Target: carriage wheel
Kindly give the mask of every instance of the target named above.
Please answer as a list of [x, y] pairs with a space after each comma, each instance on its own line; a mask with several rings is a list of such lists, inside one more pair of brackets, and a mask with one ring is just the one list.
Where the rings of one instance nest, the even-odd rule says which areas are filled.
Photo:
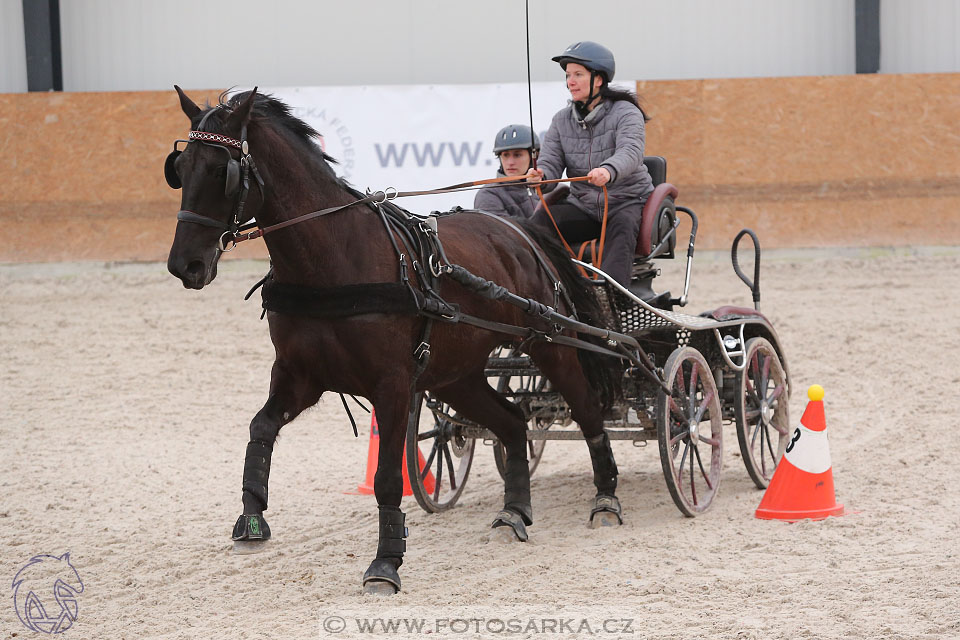
[[[497, 385], [497, 391], [504, 394], [515, 393], [550, 393], [550, 382], [540, 374], [509, 377], [501, 377]], [[551, 418], [530, 417], [535, 410], [531, 405], [540, 401], [532, 397], [522, 397], [513, 400], [524, 411], [524, 416], [528, 418], [527, 425], [528, 430], [547, 430], [554, 422]], [[546, 442], [545, 440], [527, 440], [527, 451], [529, 472], [532, 475], [539, 464]], [[494, 445], [494, 454], [496, 466], [501, 478], [505, 480], [506, 458], [505, 447], [497, 440]]]
[[671, 391], [669, 397], [663, 390], [658, 394], [657, 411], [657, 427], [661, 461], [667, 485], [674, 502], [684, 515], [692, 517], [704, 512], [709, 508], [718, 490], [722, 460], [722, 418], [719, 394], [710, 367], [700, 352], [691, 347], [682, 347], [675, 350], [668, 359], [664, 368], [664, 378]]
[[474, 455], [475, 439], [463, 437], [463, 427], [450, 419], [452, 413], [449, 405], [442, 403], [427, 392], [414, 395], [406, 437], [406, 465], [412, 491], [419, 505], [430, 514], [451, 509], [460, 497], [471, 467]]
[[737, 374], [738, 392], [734, 401], [738, 439], [743, 460], [749, 474], [758, 488], [766, 488], [787, 445], [790, 433], [788, 391], [785, 372], [775, 349], [767, 339], [757, 337], [746, 341], [745, 369]]

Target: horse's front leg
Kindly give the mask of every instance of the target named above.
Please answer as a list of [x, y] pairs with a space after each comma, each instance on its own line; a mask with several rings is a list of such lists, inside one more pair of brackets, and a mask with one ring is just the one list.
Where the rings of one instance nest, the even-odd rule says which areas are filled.
[[[277, 362], [273, 366], [269, 399], [250, 422], [250, 439], [246, 448], [242, 487], [243, 512], [233, 528], [234, 553], [254, 553], [260, 551], [271, 536], [270, 529], [263, 515], [268, 503], [268, 484], [273, 447], [280, 428], [294, 419], [305, 409], [318, 401], [322, 391], [302, 392], [309, 386], [295, 379], [284, 366]], [[295, 393], [294, 389], [299, 389], [301, 393]]]
[[379, 394], [373, 401], [379, 427], [380, 443], [377, 471], [374, 480], [374, 491], [377, 499], [379, 512], [379, 532], [377, 554], [363, 576], [364, 593], [392, 595], [400, 590], [401, 584], [398, 569], [402, 563], [406, 545], [405, 514], [399, 509], [403, 491], [402, 470], [404, 445], [411, 400], [408, 386], [399, 384], [394, 386], [393, 391]]

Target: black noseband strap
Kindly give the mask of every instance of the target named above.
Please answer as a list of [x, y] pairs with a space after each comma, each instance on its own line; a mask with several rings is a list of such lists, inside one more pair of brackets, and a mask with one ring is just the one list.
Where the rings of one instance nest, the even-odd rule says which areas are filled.
[[180, 210], [177, 215], [178, 221], [189, 222], [215, 228], [223, 231], [227, 231], [230, 229], [229, 225], [213, 219], [188, 210]]

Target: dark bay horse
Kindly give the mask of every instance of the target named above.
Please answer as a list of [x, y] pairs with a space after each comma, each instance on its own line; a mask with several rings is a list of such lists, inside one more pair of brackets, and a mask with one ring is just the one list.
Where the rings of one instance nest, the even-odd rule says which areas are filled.
[[[257, 545], [271, 536], [264, 517], [271, 456], [278, 431], [330, 391], [366, 397], [375, 408], [380, 430], [379, 462], [374, 485], [380, 518], [378, 551], [363, 579], [365, 591], [391, 593], [401, 588], [398, 572], [406, 546], [402, 494], [402, 456], [413, 391], [427, 389], [461, 415], [492, 430], [507, 451], [503, 508], [493, 525], [508, 527], [523, 541], [532, 519], [524, 417], [519, 409], [489, 386], [483, 372], [491, 350], [512, 339], [509, 335], [461, 323], [435, 322], [430, 336], [428, 365], [420, 373], [415, 355], [427, 320], [420, 315], [385, 313], [374, 310], [347, 317], [322, 317], [270, 311], [267, 316], [276, 354], [267, 401], [250, 423], [242, 489], [243, 512], [233, 531], [234, 540]], [[344, 209], [263, 235], [271, 258], [273, 282], [297, 288], [329, 290], [366, 283], [397, 283], [402, 275], [394, 243], [375, 205], [355, 202], [363, 196], [337, 178], [311, 127], [295, 117], [284, 103], [252, 90], [202, 110], [176, 86], [182, 109], [191, 122], [191, 138], [182, 152], [172, 153], [165, 168], [171, 186], [182, 187], [182, 202], [167, 268], [189, 289], [201, 289], [215, 278], [223, 237], [254, 216], [261, 229], [322, 209], [346, 205]], [[617, 468], [602, 423], [606, 399], [598, 375], [613, 386], [621, 372], [617, 360], [538, 339], [522, 346], [567, 402], [590, 447], [597, 495], [592, 511], [612, 511], [621, 522], [616, 496]], [[519, 295], [553, 304], [556, 284], [535, 256], [536, 250], [521, 235], [491, 216], [467, 212], [438, 219], [438, 234], [446, 259]], [[441, 279], [437, 287], [445, 300], [460, 306], [461, 312], [487, 320], [550, 331], [548, 323], [506, 303], [484, 299], [454, 280]], [[554, 243], [526, 227], [559, 276], [581, 318], [595, 310], [598, 301]], [[588, 356], [602, 362], [592, 374]], [[562, 303], [560, 312], [574, 312]], [[411, 276], [412, 287], [423, 287]]]

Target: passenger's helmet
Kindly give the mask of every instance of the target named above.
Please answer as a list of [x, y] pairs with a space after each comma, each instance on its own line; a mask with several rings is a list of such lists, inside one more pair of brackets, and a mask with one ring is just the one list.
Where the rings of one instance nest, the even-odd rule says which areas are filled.
[[613, 81], [615, 71], [615, 60], [612, 52], [604, 46], [592, 41], [582, 41], [570, 45], [559, 55], [552, 58], [553, 61], [557, 62], [565, 69], [568, 62], [574, 62], [582, 65], [588, 69], [603, 74], [607, 82]]
[[516, 124], [512, 124], [501, 129], [496, 135], [493, 150], [497, 156], [503, 151], [517, 149], [528, 149], [535, 153], [540, 150], [540, 142], [537, 135], [531, 131], [530, 127], [526, 125]]

